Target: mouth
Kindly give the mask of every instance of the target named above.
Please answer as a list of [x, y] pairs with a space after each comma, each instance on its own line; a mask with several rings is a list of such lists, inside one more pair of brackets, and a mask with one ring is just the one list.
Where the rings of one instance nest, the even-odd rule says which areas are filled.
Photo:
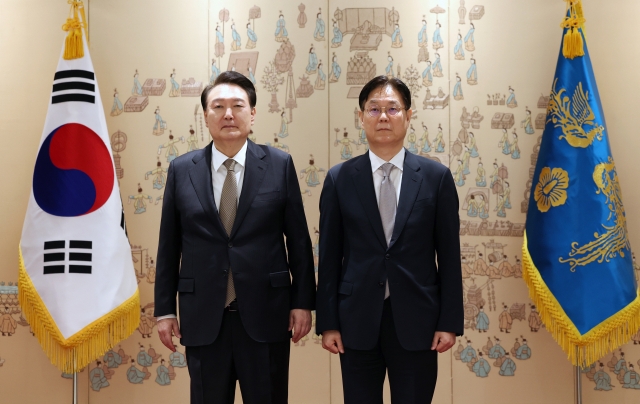
[[223, 129], [234, 129], [238, 127], [236, 126], [230, 125], [226, 125], [221, 128]]

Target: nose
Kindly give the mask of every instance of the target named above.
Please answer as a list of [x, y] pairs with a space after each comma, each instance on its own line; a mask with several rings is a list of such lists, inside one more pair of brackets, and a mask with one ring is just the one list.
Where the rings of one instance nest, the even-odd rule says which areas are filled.
[[230, 107], [225, 110], [224, 120], [225, 119], [233, 119], [233, 117], [232, 108]]
[[379, 121], [386, 122], [389, 120], [389, 116], [388, 116], [386, 108], [382, 110], [379, 117]]

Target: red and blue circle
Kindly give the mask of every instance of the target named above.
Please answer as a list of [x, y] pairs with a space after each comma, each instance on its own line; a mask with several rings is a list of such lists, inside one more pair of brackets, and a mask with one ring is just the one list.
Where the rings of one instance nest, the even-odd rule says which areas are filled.
[[68, 123], [57, 128], [48, 135], [38, 153], [33, 180], [33, 191], [36, 202], [42, 210], [52, 215], [64, 217], [73, 217], [85, 215], [95, 211], [104, 205], [109, 198], [114, 188], [114, 170], [111, 155], [102, 139], [92, 129], [77, 123]]

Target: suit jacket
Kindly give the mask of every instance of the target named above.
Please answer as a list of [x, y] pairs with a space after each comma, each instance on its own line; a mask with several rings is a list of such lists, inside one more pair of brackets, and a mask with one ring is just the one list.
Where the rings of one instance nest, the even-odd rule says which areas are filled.
[[292, 335], [288, 330], [290, 310], [296, 308], [313, 310], [315, 303], [315, 279], [312, 251], [297, 175], [291, 157], [284, 152], [248, 141], [243, 184], [233, 228], [229, 237], [220, 220], [213, 194], [211, 166], [212, 144], [177, 158], [170, 164], [163, 203], [158, 252], [155, 291], [155, 316], [176, 313], [176, 294], [178, 295], [180, 324], [182, 337], [181, 344], [188, 346], [208, 345], [214, 341], [220, 329], [226, 296], [228, 270], [232, 269], [240, 316], [247, 332], [255, 341], [272, 342], [287, 340]]
[[385, 282], [388, 278], [394, 322], [401, 345], [408, 350], [424, 350], [430, 348], [435, 331], [453, 332], [462, 336], [464, 324], [459, 234], [458, 196], [451, 172], [444, 165], [413, 154], [407, 151], [405, 155], [401, 188], [392, 237], [388, 247], [385, 237], [376, 199], [369, 153], [349, 160], [330, 169], [325, 180], [320, 201], [320, 248], [316, 313], [318, 335], [326, 330], [340, 330], [344, 345], [349, 348], [363, 350], [372, 349], [378, 340], [385, 293]]

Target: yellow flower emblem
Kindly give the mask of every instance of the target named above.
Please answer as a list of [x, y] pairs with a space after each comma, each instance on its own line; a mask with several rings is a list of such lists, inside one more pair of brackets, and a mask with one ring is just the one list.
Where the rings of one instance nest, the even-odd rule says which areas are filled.
[[555, 168], [545, 167], [540, 171], [539, 181], [535, 188], [534, 197], [540, 212], [547, 212], [552, 206], [555, 207], [563, 205], [566, 202], [567, 194], [566, 190], [569, 184], [569, 177], [567, 172], [561, 168]]

